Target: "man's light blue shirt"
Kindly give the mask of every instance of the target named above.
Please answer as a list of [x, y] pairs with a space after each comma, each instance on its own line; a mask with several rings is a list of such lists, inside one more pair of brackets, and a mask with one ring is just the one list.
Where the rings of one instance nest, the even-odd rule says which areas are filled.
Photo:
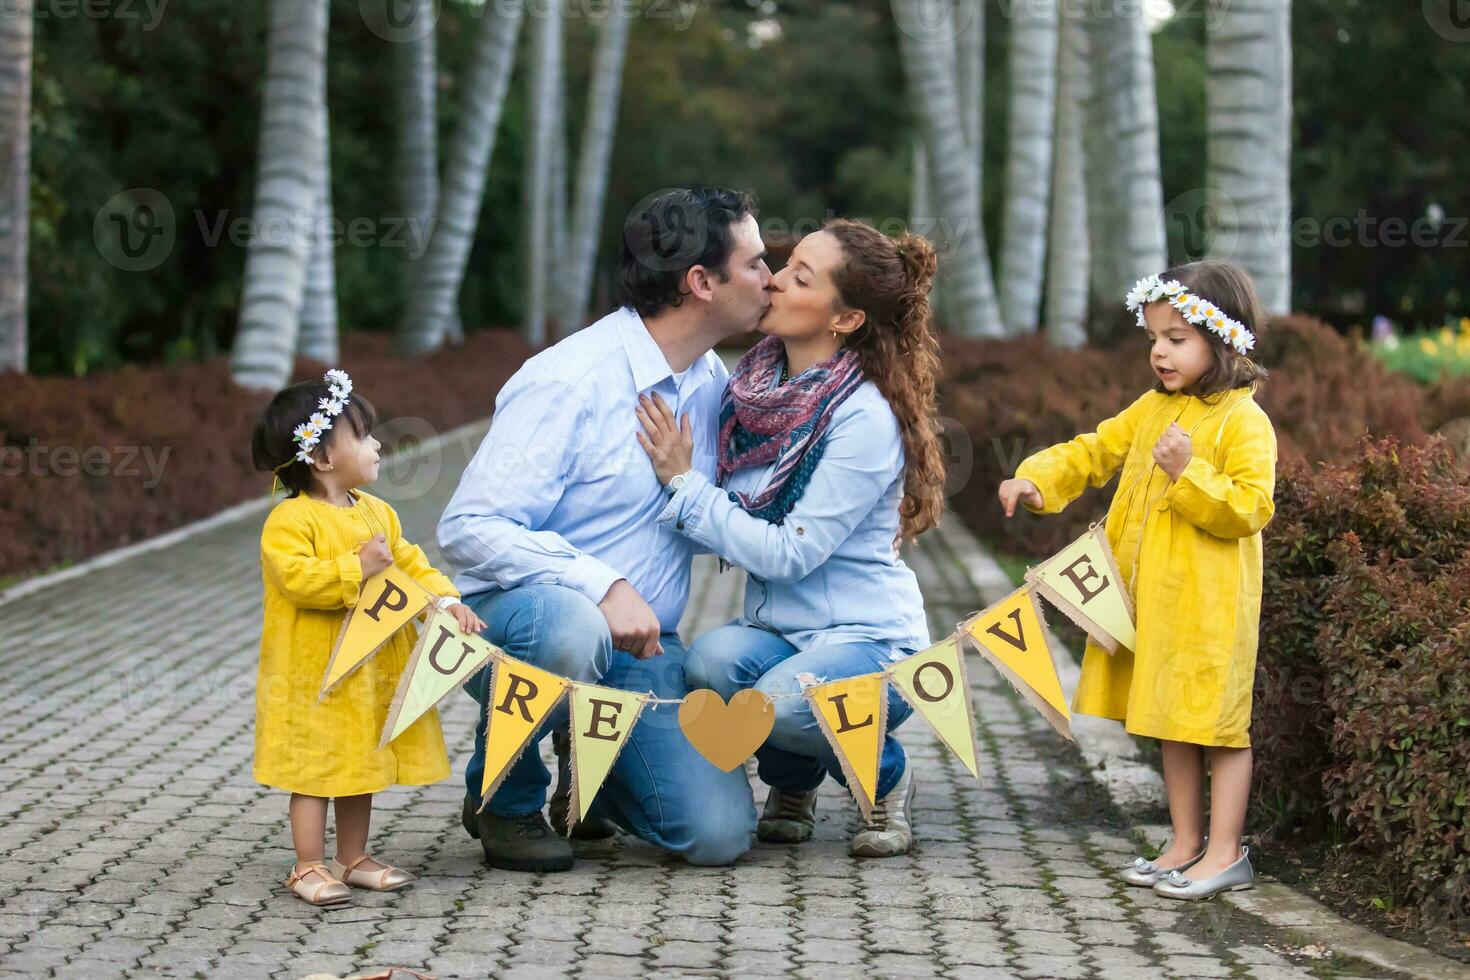
[[688, 600], [691, 558], [699, 546], [656, 520], [669, 500], [636, 436], [642, 429], [635, 413], [639, 394], [657, 392], [678, 416], [688, 413], [695, 441], [694, 470], [713, 479], [719, 406], [728, 375], [717, 355], [707, 351], [678, 381], [638, 313], [624, 307], [527, 361], [498, 395], [491, 428], [470, 463], [438, 526], [438, 543], [456, 573], [454, 583], [463, 596], [533, 584], [554, 584], [571, 588], [597, 603], [617, 580], [625, 578], [650, 605], [665, 632], [675, 632]]

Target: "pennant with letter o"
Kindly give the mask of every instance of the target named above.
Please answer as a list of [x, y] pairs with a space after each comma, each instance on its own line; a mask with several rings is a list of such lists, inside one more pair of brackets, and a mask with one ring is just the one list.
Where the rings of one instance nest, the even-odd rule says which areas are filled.
[[1064, 737], [1071, 739], [1070, 716], [1047, 638], [1047, 633], [1035, 593], [1029, 585], [1017, 590], [987, 609], [968, 623], [966, 629], [979, 651], [1046, 719]]
[[882, 751], [887, 728], [887, 694], [885, 688], [885, 673], [875, 673], [844, 679], [804, 689], [804, 693], [824, 734], [832, 746], [864, 819], [868, 818], [876, 797]]
[[389, 639], [432, 601], [433, 596], [406, 573], [392, 565], [361, 583], [357, 604], [349, 610], [337, 637], [327, 666], [318, 700], [323, 699], [330, 690], [369, 659]]
[[463, 634], [455, 617], [447, 612], [436, 609], [425, 624], [401, 676], [382, 733], [380, 746], [390, 743], [466, 679], [479, 670], [498, 652], [497, 648], [477, 634]]
[[571, 681], [528, 664], [503, 655], [495, 657], [486, 711], [487, 724], [485, 769], [482, 784], [481, 811], [512, 765], [520, 755], [546, 717], [562, 698]]
[[1026, 577], [1053, 603], [1110, 654], [1115, 654], [1119, 648], [1134, 649], [1136, 642], [1134, 615], [1131, 598], [1124, 587], [1104, 530], [1100, 525], [1094, 525], [1084, 534], [1037, 568], [1028, 570]]
[[572, 683], [570, 706], [572, 790], [570, 813], [571, 827], [585, 818], [598, 791], [629, 737], [645, 703], [644, 695], [605, 687]]
[[974, 777], [979, 778], [974, 717], [962, 651], [957, 637], [951, 636], [938, 644], [909, 656], [890, 667], [888, 672], [890, 680], [902, 695], [930, 725]]

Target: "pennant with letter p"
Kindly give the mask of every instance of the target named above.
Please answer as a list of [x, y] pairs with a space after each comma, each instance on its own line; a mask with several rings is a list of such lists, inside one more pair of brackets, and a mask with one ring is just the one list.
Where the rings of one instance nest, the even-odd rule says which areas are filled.
[[890, 680], [903, 696], [927, 721], [973, 776], [979, 779], [974, 717], [962, 651], [957, 637], [951, 636], [938, 644], [909, 656], [890, 667], [888, 672]]
[[598, 791], [625, 744], [645, 703], [644, 695], [605, 687], [572, 683], [570, 704], [572, 791], [569, 822], [572, 827], [585, 818]]
[[1070, 715], [1053, 660], [1036, 595], [1029, 585], [1017, 590], [987, 609], [968, 623], [966, 628], [981, 654], [1033, 705], [1060, 734], [1071, 740]]
[[1028, 570], [1026, 577], [1053, 603], [1110, 654], [1115, 654], [1119, 648], [1133, 649], [1136, 643], [1134, 615], [1131, 599], [1123, 584], [1103, 527], [1095, 525], [1084, 534], [1037, 568]]
[[519, 757], [545, 718], [559, 702], [571, 681], [505, 655], [495, 657], [487, 705], [486, 755], [480, 810], [484, 808], [511, 766]]
[[432, 601], [433, 596], [405, 572], [392, 565], [361, 583], [357, 604], [349, 610], [337, 637], [326, 669], [318, 699], [323, 699], [330, 690], [369, 659], [382, 645]]
[[824, 734], [832, 746], [864, 819], [868, 818], [876, 797], [882, 751], [887, 728], [887, 699], [884, 673], [873, 673], [844, 679], [807, 688], [803, 691]]
[[401, 676], [382, 733], [380, 746], [388, 744], [438, 703], [443, 697], [486, 664], [498, 649], [477, 634], [464, 634], [454, 616], [436, 608], [425, 624]]

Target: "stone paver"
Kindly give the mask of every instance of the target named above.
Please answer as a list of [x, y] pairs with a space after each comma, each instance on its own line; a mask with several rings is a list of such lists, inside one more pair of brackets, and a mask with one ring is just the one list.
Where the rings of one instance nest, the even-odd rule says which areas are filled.
[[[0, 606], [0, 969], [0, 974], [27, 976], [297, 977], [398, 965], [443, 977], [630, 976], [634, 975], [1020, 977], [1209, 976], [1292, 978], [1318, 975], [1257, 921], [1219, 905], [1183, 908], [1113, 881], [1106, 873], [1133, 855], [1126, 831], [1084, 772], [1082, 759], [976, 657], [969, 665], [980, 728], [984, 783], [976, 784], [917, 718], [902, 730], [919, 783], [915, 817], [921, 846], [903, 859], [859, 863], [844, 852], [857, 810], [839, 786], [824, 786], [815, 841], [799, 847], [758, 846], [731, 869], [694, 869], [632, 839], [579, 846], [579, 865], [568, 875], [523, 876], [489, 869], [459, 825], [460, 776], [475, 722], [471, 701], [456, 694], [441, 709], [457, 775], [436, 786], [388, 791], [377, 800], [372, 849], [423, 876], [417, 886], [397, 894], [356, 893], [352, 906], [323, 913], [299, 903], [280, 887], [292, 861], [284, 795], [253, 784], [250, 775], [259, 604], [258, 518], [242, 520]], [[964, 534], [951, 518], [910, 558], [922, 581], [936, 638], [982, 604], [955, 551]], [[396, 485], [416, 485], [412, 494], [394, 492], [394, 468], [376, 489], [398, 506], [407, 534], [431, 551], [434, 526], [474, 440], [452, 444]], [[685, 639], [729, 619], [738, 608], [742, 578], [700, 559]]]

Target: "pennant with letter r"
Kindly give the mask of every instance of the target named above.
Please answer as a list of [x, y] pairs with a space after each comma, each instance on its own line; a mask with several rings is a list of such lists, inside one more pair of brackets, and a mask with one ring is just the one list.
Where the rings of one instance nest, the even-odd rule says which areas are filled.
[[487, 722], [485, 768], [482, 783], [481, 811], [512, 765], [519, 757], [546, 717], [560, 701], [570, 682], [565, 678], [504, 655], [494, 657], [489, 695], [485, 710]]

